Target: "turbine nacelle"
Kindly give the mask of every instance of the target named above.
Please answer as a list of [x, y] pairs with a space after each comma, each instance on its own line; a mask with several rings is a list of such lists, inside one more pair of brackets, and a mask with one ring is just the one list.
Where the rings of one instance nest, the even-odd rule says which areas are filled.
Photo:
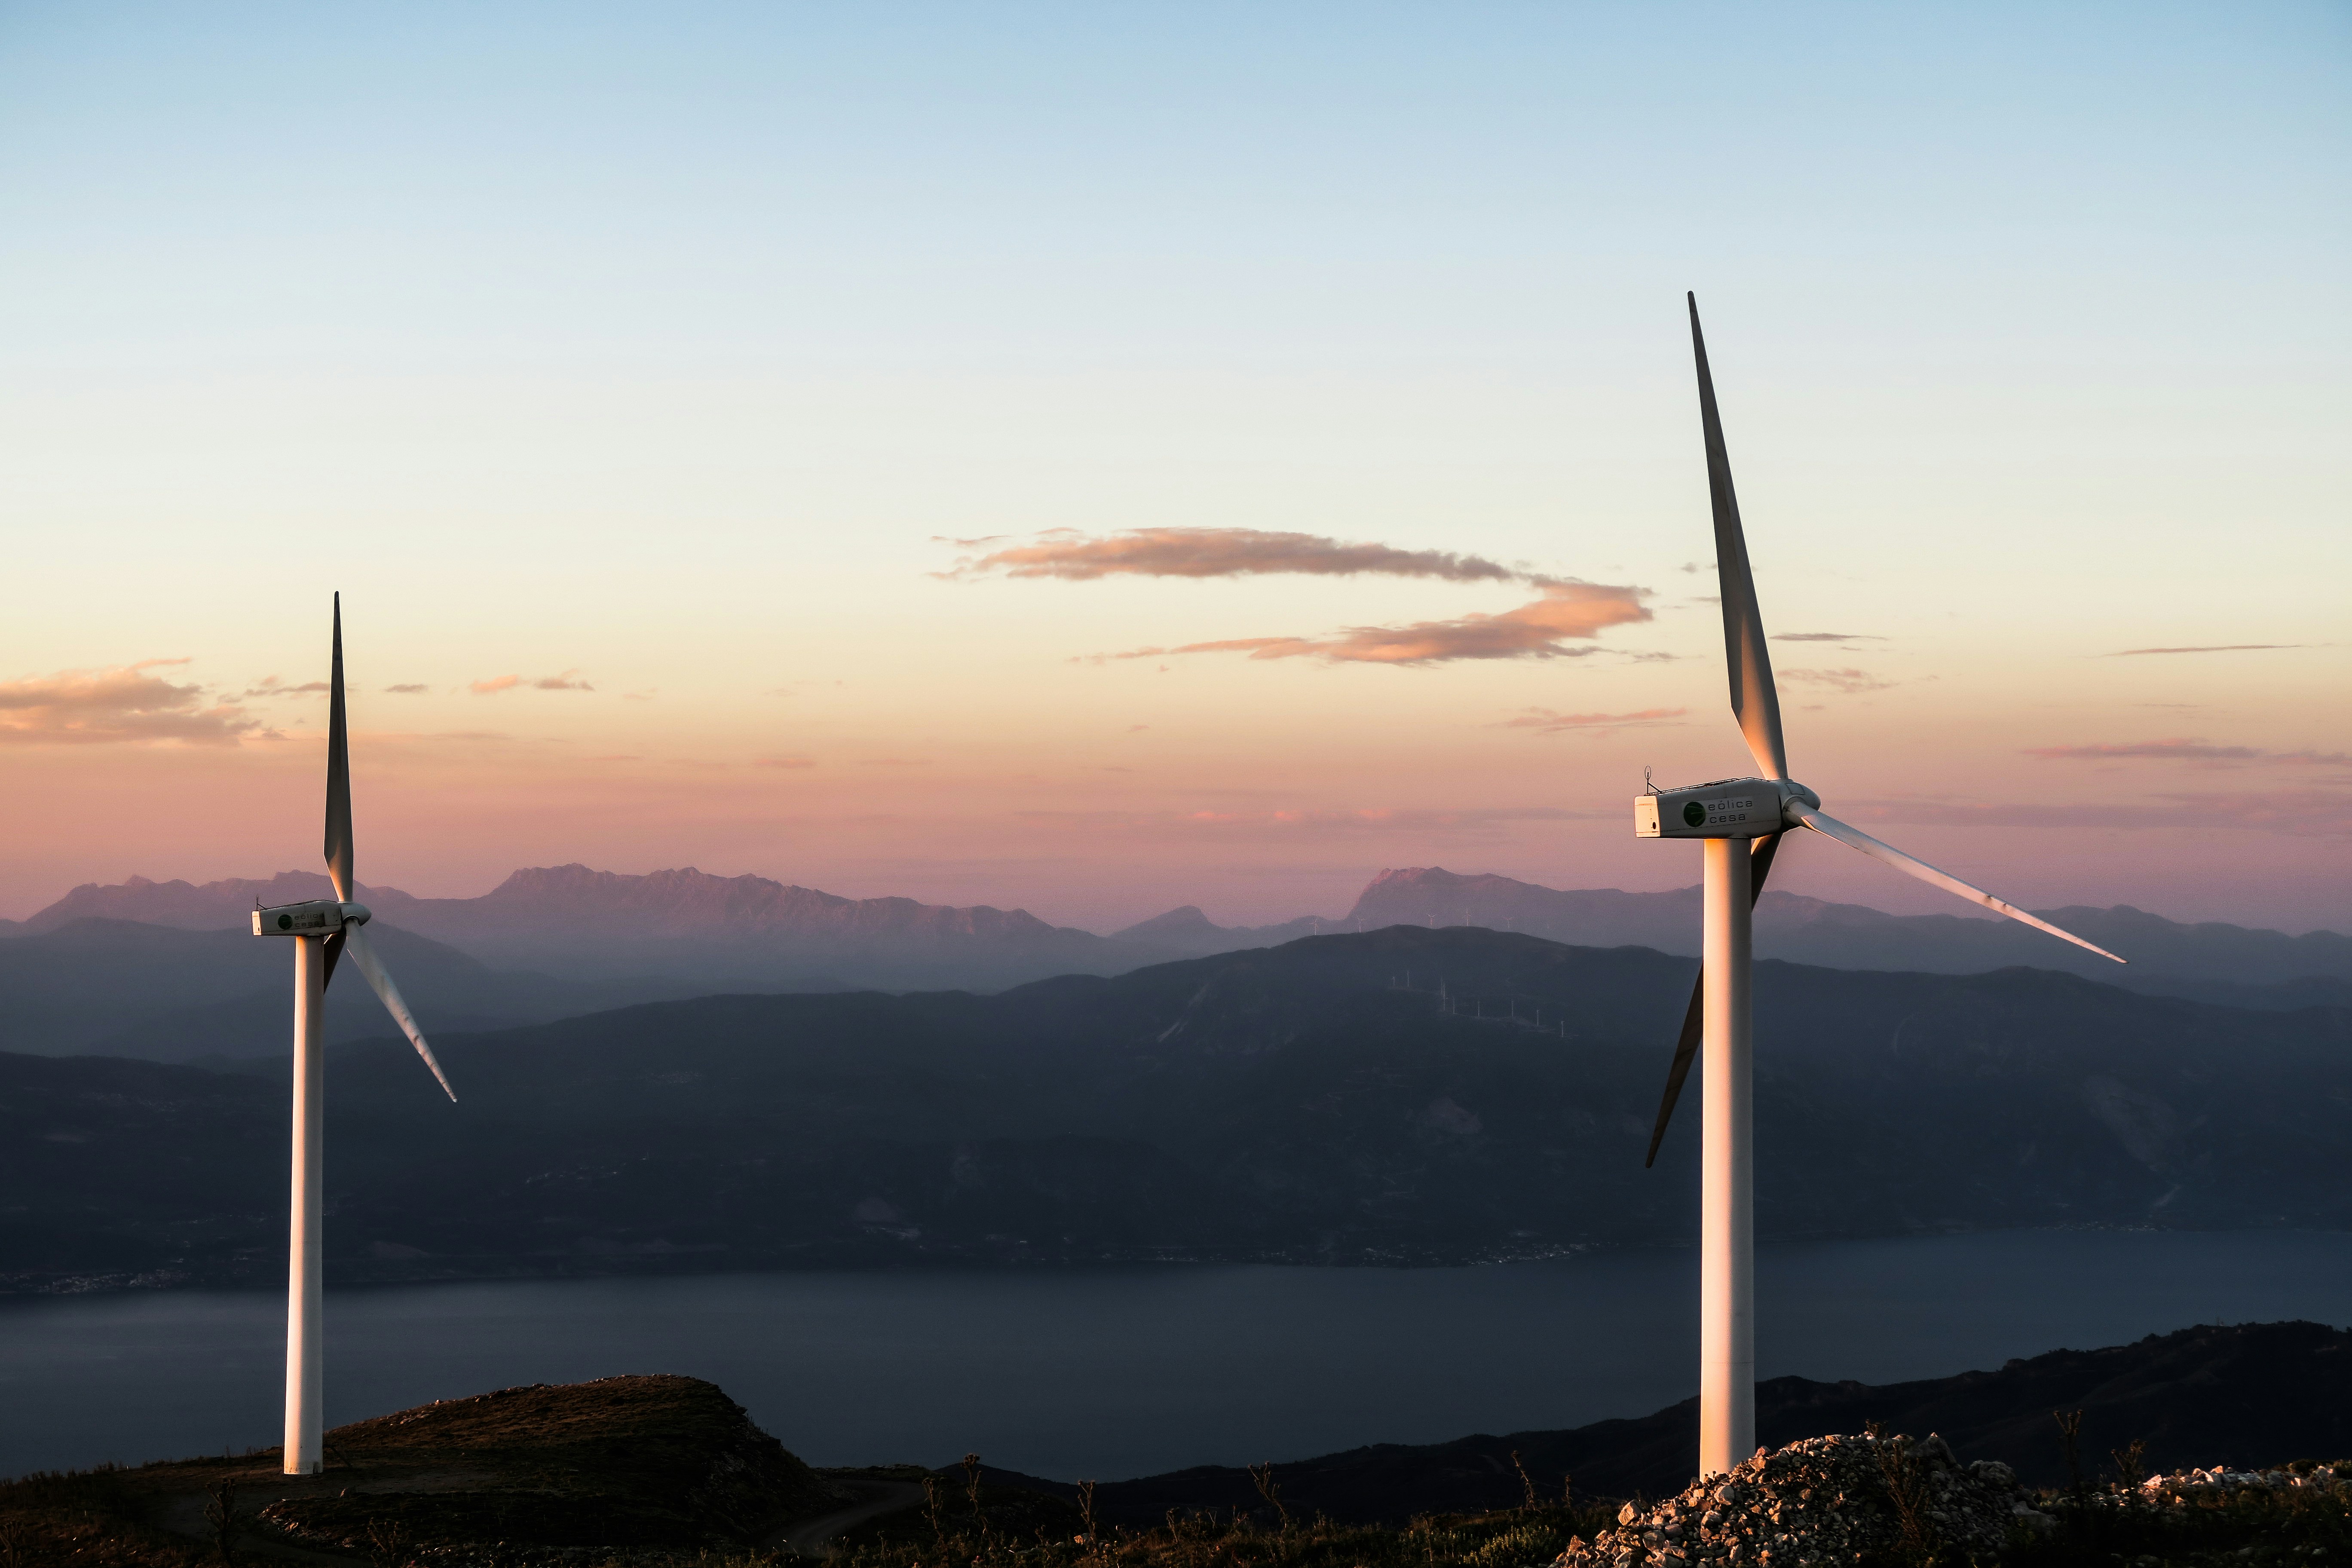
[[362, 904], [328, 900], [255, 909], [252, 912], [252, 934], [300, 936], [331, 934], [343, 929], [347, 922], [364, 923], [372, 918], [372, 912]]
[[1820, 809], [1820, 797], [1807, 787], [1790, 781], [1743, 777], [1648, 793], [1634, 798], [1634, 829], [1637, 838], [1757, 838], [1777, 834], [1800, 825], [1803, 811]]

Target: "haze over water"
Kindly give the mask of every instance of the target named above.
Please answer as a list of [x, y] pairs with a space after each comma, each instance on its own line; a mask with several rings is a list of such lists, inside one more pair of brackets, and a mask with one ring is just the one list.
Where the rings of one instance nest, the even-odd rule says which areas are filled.
[[[330, 1293], [329, 1424], [501, 1386], [656, 1371], [713, 1379], [790, 1448], [814, 1463], [947, 1462], [971, 1449], [1004, 1467], [1061, 1479], [1117, 1479], [1199, 1464], [1300, 1458], [1374, 1442], [1424, 1442], [1644, 1415], [1692, 1393], [1696, 1259], [1683, 1250], [1444, 1269], [1172, 1267], [1129, 1269], [780, 1273], [655, 1279], [526, 1282]], [[1760, 1247], [1759, 1373], [1880, 1383], [1940, 1376], [2063, 1347], [2089, 1349], [2206, 1321], [2352, 1321], [2352, 1237], [2341, 1233], [2035, 1232]], [[0, 1304], [0, 1473], [173, 1457], [276, 1442], [283, 1299], [273, 1293], [175, 1292]]]

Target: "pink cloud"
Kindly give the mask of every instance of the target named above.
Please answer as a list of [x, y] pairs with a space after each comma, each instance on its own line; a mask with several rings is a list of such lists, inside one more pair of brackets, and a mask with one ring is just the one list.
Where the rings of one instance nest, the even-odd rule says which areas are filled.
[[1844, 694], [1853, 694], [1889, 688], [1898, 683], [1879, 679], [1866, 671], [1853, 668], [1788, 668], [1778, 673], [1780, 681], [1825, 686]]
[[1563, 714], [1544, 708], [1530, 708], [1519, 716], [1502, 721], [1499, 727], [1530, 729], [1546, 733], [1574, 731], [1597, 732], [1623, 728], [1654, 725], [1676, 720], [1687, 713], [1687, 709], [1653, 709], [1621, 714], [1594, 713]]
[[1118, 658], [1158, 658], [1172, 655], [1237, 651], [1261, 660], [1310, 656], [1332, 662], [1414, 665], [1468, 659], [1582, 657], [1597, 649], [1561, 646], [1570, 639], [1592, 639], [1611, 626], [1651, 620], [1653, 613], [1641, 603], [1646, 589], [1572, 582], [1548, 583], [1539, 600], [1497, 615], [1474, 614], [1450, 620], [1417, 622], [1402, 627], [1351, 627], [1327, 638], [1270, 637], [1230, 639], [1163, 647], [1146, 647], [1111, 656]]
[[2300, 837], [2352, 837], [2352, 791], [2306, 789], [2261, 792], [2161, 794], [2142, 802], [1964, 805], [1948, 802], [1893, 800], [1832, 804], [1838, 813], [1859, 820], [1969, 826], [2083, 829], [2096, 828], [2224, 827]]
[[2148, 655], [2189, 654], [2231, 651], [2279, 650], [2299, 648], [2309, 645], [2214, 645], [2210, 646], [2168, 647], [2144, 647], [2120, 651], [2105, 657], [2129, 657]]
[[2051, 760], [2091, 760], [2147, 759], [2200, 761], [2252, 761], [2332, 766], [2352, 763], [2352, 752], [2272, 752], [2246, 746], [2211, 744], [2197, 739], [2177, 738], [2126, 743], [2100, 743], [2025, 749], [2022, 754]]
[[297, 685], [287, 685], [274, 675], [263, 679], [254, 687], [237, 695], [239, 700], [266, 699], [301, 694], [326, 694], [331, 688], [327, 681], [313, 681]]
[[426, 685], [420, 683], [402, 683], [383, 689], [388, 694], [419, 694], [426, 692], [428, 689]]
[[[963, 559], [940, 577], [966, 578], [998, 572], [1008, 577], [1090, 581], [1116, 575], [1201, 578], [1285, 574], [1331, 575], [1376, 574], [1451, 580], [1546, 583], [1549, 580], [1477, 556], [1434, 550], [1409, 551], [1377, 543], [1355, 543], [1307, 533], [1240, 529], [1154, 527], [1090, 538], [1067, 531], [1054, 531], [1034, 542]], [[954, 541], [973, 548], [993, 540]]]
[[206, 703], [200, 685], [176, 685], [144, 672], [151, 668], [188, 663], [186, 658], [156, 659], [97, 670], [70, 670], [0, 683], [0, 744], [83, 744], [167, 742], [201, 745], [231, 745], [262, 727], [232, 703]]
[[1356, 838], [1398, 834], [1460, 833], [1475, 837], [1489, 836], [1517, 822], [1580, 820], [1622, 815], [1617, 807], [1574, 809], [1549, 805], [1460, 808], [1407, 807], [1247, 809], [1141, 813], [1026, 811], [1017, 814], [1024, 819], [1162, 839], [1187, 839], [1208, 834], [1215, 837], [1278, 842]]

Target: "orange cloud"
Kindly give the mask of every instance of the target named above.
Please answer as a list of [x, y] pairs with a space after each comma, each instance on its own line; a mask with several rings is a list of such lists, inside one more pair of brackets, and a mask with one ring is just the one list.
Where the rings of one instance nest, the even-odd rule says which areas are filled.
[[1243, 650], [1258, 660], [1309, 656], [1334, 662], [1416, 665], [1463, 659], [1581, 657], [1597, 649], [1561, 646], [1570, 639], [1592, 639], [1610, 626], [1651, 620], [1653, 613], [1640, 602], [1649, 591], [1633, 587], [1563, 581], [1548, 583], [1538, 601], [1495, 615], [1473, 614], [1451, 620], [1419, 622], [1402, 627], [1352, 627], [1328, 638], [1274, 637], [1246, 638], [1137, 649], [1110, 657], [1132, 658]]
[[1591, 713], [1565, 715], [1544, 708], [1530, 708], [1519, 716], [1503, 721], [1499, 727], [1533, 729], [1545, 734], [1575, 731], [1598, 731], [1664, 723], [1685, 715], [1687, 709], [1654, 709], [1622, 714]]
[[[1090, 581], [1115, 575], [1202, 578], [1285, 574], [1335, 575], [1377, 574], [1452, 580], [1547, 583], [1551, 580], [1476, 556], [1433, 550], [1408, 551], [1377, 543], [1353, 543], [1305, 533], [1244, 529], [1158, 528], [1136, 530], [1090, 539], [1069, 531], [1052, 531], [1037, 542], [960, 560], [950, 571], [934, 574], [952, 580], [998, 572], [1008, 577]], [[969, 548], [992, 540], [953, 541]]]
[[476, 695], [488, 695], [513, 689], [528, 685], [530, 689], [542, 690], [572, 690], [590, 691], [595, 689], [588, 683], [573, 679], [579, 671], [570, 668], [559, 675], [540, 678], [527, 681], [517, 674], [507, 674], [471, 682], [470, 689]]
[[73, 670], [0, 683], [0, 743], [34, 744], [131, 743], [165, 742], [202, 745], [232, 745], [261, 726], [231, 702], [205, 704], [200, 685], [176, 685], [143, 672], [152, 667], [189, 663], [183, 658], [151, 660], [98, 670]]

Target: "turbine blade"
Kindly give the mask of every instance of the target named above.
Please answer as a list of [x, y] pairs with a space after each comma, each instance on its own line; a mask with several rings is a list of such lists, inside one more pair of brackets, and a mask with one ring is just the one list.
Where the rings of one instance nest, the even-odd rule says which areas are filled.
[[451, 1086], [392, 979], [365, 940], [362, 928], [353, 923], [346, 926], [348, 950], [383, 1003], [429, 1068], [453, 1103], [457, 1098]]
[[[1677, 1044], [1645, 1161], [1645, 1169], [1653, 1166], [1678, 1099], [1704, 1037], [1704, 968], [1695, 979], [1692, 994]], [[1761, 892], [1782, 835], [1775, 834], [1756, 840], [1751, 851], [1751, 909]]]
[[1781, 779], [1788, 775], [1780, 710], [1727, 458], [1727, 454], [1694, 294], [1688, 296], [1710, 491], [1732, 710], [1756, 762], [1768, 778]]
[[321, 985], [322, 990], [331, 984], [331, 979], [346, 941], [347, 926], [329, 934], [324, 940], [324, 961]]
[[346, 710], [340, 626], [340, 594], [335, 595], [331, 682], [326, 819], [324, 841], [326, 864], [339, 900], [351, 901], [355, 895]]
[[1823, 813], [1799, 810], [1803, 826], [1856, 849], [1910, 876], [2120, 963], [2128, 962], [2115, 954], [1938, 869]]

